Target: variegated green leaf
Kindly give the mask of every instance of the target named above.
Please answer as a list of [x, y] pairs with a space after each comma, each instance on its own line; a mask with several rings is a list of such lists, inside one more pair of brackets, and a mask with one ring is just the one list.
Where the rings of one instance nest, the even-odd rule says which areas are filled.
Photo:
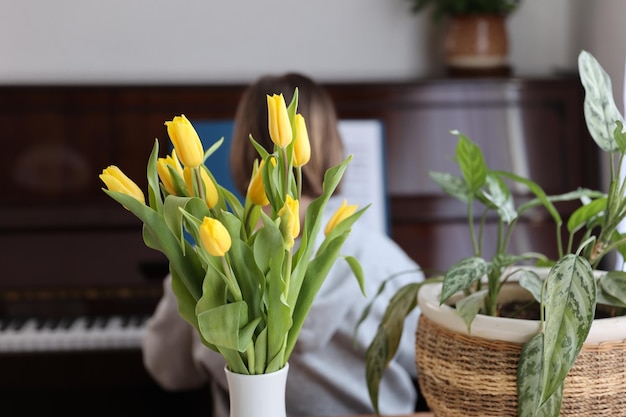
[[486, 275], [489, 267], [488, 263], [483, 259], [479, 257], [469, 257], [460, 260], [449, 269], [444, 276], [442, 287], [442, 291], [440, 303], [444, 303], [453, 295], [460, 291], [470, 288], [473, 283]]
[[515, 208], [513, 199], [509, 189], [505, 182], [500, 179], [501, 178], [493, 173], [488, 173], [485, 184], [486, 186], [483, 192], [483, 196], [498, 212], [500, 217], [505, 223], [509, 224], [517, 218], [517, 212]]
[[518, 409], [518, 417], [559, 417], [562, 400], [563, 384], [562, 382], [554, 393], [545, 402], [541, 403], [542, 388], [543, 361], [542, 363], [544, 337], [542, 333], [538, 333], [523, 346], [520, 356], [517, 373]]
[[541, 405], [537, 412], [536, 417], [559, 417], [563, 398], [564, 381], [557, 388], [553, 394], [545, 401]]
[[543, 333], [538, 333], [523, 346], [520, 354], [517, 373], [518, 417], [535, 417], [537, 409], [539, 408], [542, 388], [543, 363], [542, 359], [543, 355]]
[[464, 180], [459, 176], [448, 173], [432, 171], [428, 174], [434, 182], [438, 184], [441, 189], [447, 194], [465, 203], [467, 203], [471, 198], [471, 193]]
[[595, 314], [596, 292], [596, 284], [591, 267], [586, 259], [577, 255], [569, 254], [559, 260], [550, 271], [547, 278], [546, 289], [544, 296], [545, 314], [543, 366], [544, 372], [544, 388], [541, 402], [545, 401], [556, 392], [570, 370], [588, 334]]
[[378, 329], [377, 333], [366, 351], [366, 368], [365, 372], [370, 400], [377, 415], [379, 414], [378, 404], [380, 383], [387, 365], [387, 358], [389, 354], [389, 346], [387, 333], [385, 328], [381, 325]]
[[541, 302], [541, 298], [542, 292], [543, 282], [539, 276], [533, 271], [524, 269], [519, 272], [519, 285], [531, 293], [533, 297], [537, 302]]
[[414, 283], [408, 284], [398, 290], [394, 295], [387, 306], [385, 313], [380, 323], [376, 334], [366, 353], [366, 377], [370, 399], [376, 412], [378, 413], [378, 401], [379, 387], [385, 370], [391, 359], [395, 356], [402, 334], [405, 319], [408, 315], [417, 305], [417, 295], [422, 285], [438, 281], [438, 279], [431, 278], [419, 283]]
[[610, 271], [601, 277], [600, 276], [598, 283], [602, 290], [619, 301], [619, 302], [626, 305], [626, 272], [620, 271]]
[[456, 308], [457, 312], [461, 317], [464, 321], [466, 325], [469, 333], [471, 330], [471, 325], [474, 319], [479, 312], [483, 305], [484, 299], [488, 292], [488, 290], [484, 290], [478, 291], [470, 295], [459, 300], [456, 304]]
[[599, 147], [605, 151], [617, 151], [618, 147], [613, 134], [616, 121], [622, 121], [623, 118], [616, 105], [614, 100], [611, 80], [609, 76], [593, 55], [586, 51], [582, 51], [579, 55], [578, 59], [578, 63], [580, 78], [585, 91], [584, 108], [584, 113], [587, 126], [590, 134]]

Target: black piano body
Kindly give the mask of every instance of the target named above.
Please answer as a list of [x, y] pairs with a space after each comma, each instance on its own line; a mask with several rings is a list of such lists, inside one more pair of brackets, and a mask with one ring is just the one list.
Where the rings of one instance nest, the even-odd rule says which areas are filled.
[[[164, 121], [183, 113], [191, 120], [231, 120], [244, 85], [60, 86], [0, 86], [0, 143], [5, 156], [0, 168], [3, 185], [0, 200], [0, 401], [6, 415], [26, 415], [25, 407], [42, 407], [72, 415], [68, 406], [80, 398], [91, 403], [104, 414], [118, 409], [124, 402], [136, 405], [132, 415], [151, 415], [155, 409], [178, 402], [178, 410], [188, 415], [206, 415], [208, 403], [205, 390], [175, 394], [163, 392], [150, 378], [142, 366], [140, 344], [143, 324], [155, 307], [162, 292], [162, 279], [167, 273], [167, 263], [163, 255], [143, 245], [140, 222], [102, 192], [98, 173], [113, 162], [145, 189], [145, 164], [156, 138], [160, 141], [162, 155], [168, 148]], [[342, 119], [378, 119], [384, 124], [387, 191], [390, 197], [390, 235], [424, 268], [443, 270], [460, 257], [470, 253], [462, 206], [441, 194], [427, 178], [430, 169], [446, 170], [456, 142], [449, 131], [458, 128], [484, 147], [488, 163], [509, 168], [513, 165], [539, 182], [548, 193], [570, 190], [578, 186], [599, 187], [598, 154], [585, 129], [582, 113], [583, 93], [578, 78], [566, 76], [531, 78], [424, 79], [407, 82], [327, 83]], [[535, 249], [550, 248], [554, 229], [548, 216], [535, 213], [523, 225], [528, 231], [528, 240], [513, 245], [532, 245]], [[448, 247], [450, 233], [458, 235], [459, 247]]]

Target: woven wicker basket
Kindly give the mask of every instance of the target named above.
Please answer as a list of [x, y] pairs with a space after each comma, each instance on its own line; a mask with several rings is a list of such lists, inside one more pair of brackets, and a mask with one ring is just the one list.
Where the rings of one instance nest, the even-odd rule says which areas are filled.
[[[419, 384], [426, 401], [436, 417], [470, 417], [474, 416], [517, 417], [516, 369], [523, 341], [512, 341], [492, 340], [447, 328], [442, 322], [441, 316], [433, 316], [432, 304], [427, 308], [422, 307], [424, 301], [420, 291], [420, 305], [422, 312], [416, 334], [416, 360]], [[581, 417], [602, 416], [611, 417], [626, 416], [626, 341], [622, 340], [592, 344], [585, 344], [565, 383], [564, 397], [560, 415]], [[624, 325], [616, 324], [615, 333], [622, 333]], [[491, 327], [499, 327], [496, 323], [497, 318], [491, 318]], [[504, 326], [510, 331], [511, 319], [500, 319], [509, 321]], [[444, 304], [443, 309], [452, 310]], [[522, 339], [529, 337], [523, 334]]]

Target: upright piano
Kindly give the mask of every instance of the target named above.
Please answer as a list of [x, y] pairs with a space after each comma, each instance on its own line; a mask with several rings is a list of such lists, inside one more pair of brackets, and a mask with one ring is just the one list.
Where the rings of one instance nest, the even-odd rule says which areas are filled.
[[[0, 140], [4, 157], [0, 167], [1, 188], [0, 199], [0, 404], [2, 415], [26, 415], [42, 408], [72, 414], [70, 406], [82, 398], [103, 414], [124, 408], [135, 415], [151, 415], [164, 404], [197, 405], [198, 415], [206, 415], [206, 391], [170, 394], [157, 387], [143, 368], [140, 345], [145, 322], [158, 303], [168, 266], [163, 255], [143, 245], [140, 221], [101, 191], [100, 171], [113, 162], [145, 189], [145, 166], [156, 137], [164, 154], [168, 145], [164, 121], [183, 113], [192, 121], [231, 120], [244, 85], [25, 85], [0, 87]], [[443, 195], [428, 178], [429, 170], [449, 170], [456, 142], [449, 130], [458, 129], [483, 146], [488, 164], [532, 176], [549, 194], [582, 186], [600, 188], [599, 157], [585, 127], [582, 112], [583, 92], [577, 77], [561, 76], [522, 78], [421, 79], [409, 82], [327, 83], [341, 119], [375, 119], [383, 122], [385, 139], [386, 181], [390, 212], [390, 234], [429, 274], [447, 268], [454, 260], [472, 253], [461, 204]], [[512, 244], [518, 248], [550, 249], [555, 227], [548, 216], [537, 211], [522, 222], [527, 237]]]

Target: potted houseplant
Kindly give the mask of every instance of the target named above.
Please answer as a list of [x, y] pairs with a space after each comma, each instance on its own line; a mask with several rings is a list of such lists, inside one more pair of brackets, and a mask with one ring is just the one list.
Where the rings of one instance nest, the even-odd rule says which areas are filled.
[[[142, 190], [116, 166], [106, 167], [100, 176], [106, 187], [103, 191], [142, 220], [144, 244], [167, 255], [179, 314], [196, 329], [206, 347], [222, 355], [227, 363], [225, 370], [230, 390], [231, 416], [285, 416], [285, 383], [288, 361], [313, 300], [337, 258], [353, 224], [367, 207], [359, 210], [353, 205], [343, 204], [327, 223], [321, 244], [316, 245], [325, 206], [339, 183], [351, 157], [325, 172], [322, 194], [307, 206], [304, 223], [300, 225], [299, 201], [301, 196], [302, 166], [309, 161], [311, 149], [303, 116], [297, 113], [298, 89], [288, 107], [282, 94], [267, 95], [269, 135], [274, 145], [273, 152], [268, 152], [250, 136], [250, 140], [258, 153], [243, 205], [234, 194], [217, 183], [205, 162], [221, 144], [221, 139], [205, 151], [194, 127], [183, 114], [165, 123], [174, 148], [170, 155], [159, 157], [159, 141], [155, 143], [147, 164], [148, 200], [147, 205]], [[359, 262], [351, 257], [345, 258], [363, 288], [363, 274]], [[250, 387], [249, 391], [240, 392], [239, 387]]]
[[443, 47], [445, 62], [450, 70], [466, 74], [472, 72], [481, 72], [507, 69], [507, 61], [509, 44], [505, 18], [519, 6], [519, 0], [409, 0], [412, 13], [418, 13], [424, 10], [429, 10], [435, 23], [444, 21], [445, 25], [444, 43]]
[[[549, 196], [533, 181], [508, 172], [490, 170], [485, 163], [480, 148], [467, 137], [457, 132], [456, 160], [462, 175], [434, 172], [430, 176], [447, 193], [467, 204], [469, 226], [474, 256], [462, 259], [442, 275], [404, 287], [392, 298], [376, 335], [367, 352], [367, 380], [373, 404], [377, 408], [378, 386], [388, 360], [394, 356], [405, 316], [419, 304], [422, 313], [416, 334], [416, 361], [420, 386], [428, 404], [438, 417], [457, 416], [501, 416], [616, 415], [623, 412], [626, 381], [623, 361], [616, 365], [610, 358], [626, 357], [626, 320], [622, 317], [626, 306], [626, 274], [621, 271], [602, 271], [597, 268], [606, 255], [614, 251], [623, 254], [626, 249], [626, 237], [617, 229], [626, 216], [626, 182], [621, 172], [626, 151], [626, 135], [623, 131], [622, 118], [614, 102], [610, 78], [591, 54], [583, 50], [579, 56], [579, 72], [585, 91], [584, 114], [590, 134], [600, 149], [609, 154], [610, 179], [608, 193], [580, 188], [561, 195]], [[546, 209], [555, 221], [559, 257], [555, 261], [537, 253], [510, 254], [507, 247], [516, 224], [529, 210]], [[483, 228], [486, 216], [490, 211], [498, 214], [497, 250], [488, 259], [482, 250]], [[509, 183], [523, 184], [534, 197], [516, 206]], [[564, 223], [556, 206], [559, 202], [577, 200], [582, 203]], [[483, 206], [481, 216], [476, 221], [473, 209]], [[520, 318], [520, 312], [528, 313], [528, 318]], [[609, 327], [608, 336], [602, 332]]]

